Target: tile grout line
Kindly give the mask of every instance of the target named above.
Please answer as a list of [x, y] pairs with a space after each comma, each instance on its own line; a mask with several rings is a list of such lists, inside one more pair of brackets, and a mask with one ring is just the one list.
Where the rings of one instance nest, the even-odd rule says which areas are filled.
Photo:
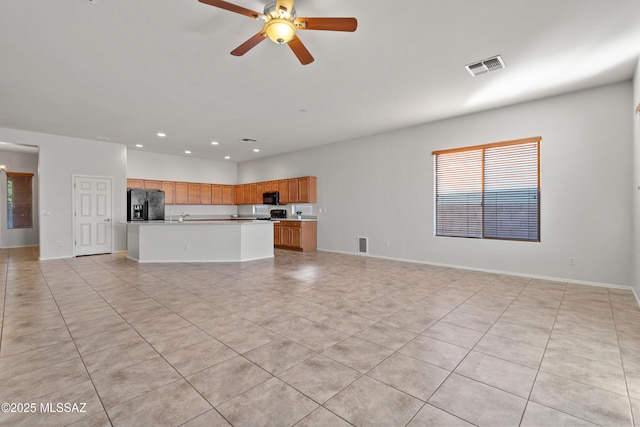
[[11, 249], [6, 249], [6, 261], [4, 264], [3, 262], [5, 271], [4, 272], [3, 297], [2, 312], [2, 316], [0, 320], [0, 355], [2, 350], [3, 340], [4, 325], [6, 312], [7, 292], [7, 285], [9, 273], [9, 254]]
[[622, 348], [620, 344], [620, 336], [618, 328], [618, 324], [616, 320], [615, 310], [611, 301], [611, 294], [609, 290], [607, 290], [607, 294], [609, 298], [609, 301], [612, 313], [616, 335], [616, 341], [617, 345], [620, 355], [620, 360], [623, 372], [628, 401], [629, 403], [629, 410], [630, 412], [632, 425], [636, 425], [635, 418], [636, 420], [636, 414], [634, 414], [633, 407], [631, 400], [631, 395], [628, 382], [627, 370], [625, 367], [625, 362], [622, 356]]
[[[565, 282], [563, 291], [562, 298], [560, 298], [560, 303], [556, 312], [553, 324], [549, 333], [540, 362], [536, 371], [532, 385], [528, 395], [526, 405], [522, 415], [520, 419], [519, 425], [521, 425], [524, 419], [525, 414], [530, 402], [532, 402], [531, 398], [539, 375], [541, 371], [541, 367], [547, 352], [548, 345], [554, 330], [559, 315], [562, 307], [562, 303], [565, 297], [568, 285]], [[542, 405], [539, 403], [534, 401], [534, 403]], [[558, 410], [553, 408], [551, 409]]]
[[[468, 349], [464, 357], [456, 365], [449, 373], [442, 382], [438, 385], [418, 411], [412, 417], [409, 422], [411, 422], [415, 417], [425, 406], [429, 404], [429, 400], [437, 393], [445, 382], [450, 378], [451, 378], [457, 368], [466, 358], [473, 350], [478, 343], [487, 335], [488, 331], [491, 327], [489, 327], [486, 332], [484, 332], [481, 338], [479, 338], [472, 348]], [[445, 317], [461, 306], [475, 296], [479, 294], [482, 290], [486, 288], [483, 284], [483, 287], [479, 289], [474, 293], [454, 307], [446, 314], [436, 321], [437, 324], [440, 321]], [[457, 415], [450, 412], [446, 410], [433, 405], [431, 405], [457, 418], [469, 423], [473, 424], [472, 422], [464, 419]], [[403, 348], [410, 343], [407, 343], [397, 351], [399, 352]], [[447, 341], [441, 341], [448, 344], [457, 346], [456, 344], [445, 342]], [[432, 325], [420, 334], [417, 335], [419, 336], [434, 325]], [[493, 323], [492, 326], [500, 318], [498, 317]], [[438, 365], [433, 365], [427, 362], [422, 363], [427, 363], [433, 366], [442, 367], [436, 366]], [[407, 356], [419, 361], [419, 359], [416, 359], [411, 356]], [[449, 322], [443, 321], [444, 324]], [[508, 307], [502, 312], [504, 313]], [[460, 326], [453, 324], [451, 325]], [[445, 288], [449, 286], [448, 284]], [[470, 327], [466, 329], [471, 329]], [[476, 332], [481, 332], [480, 330]], [[495, 281], [495, 278], [492, 280]], [[434, 339], [436, 338], [431, 338]], [[437, 340], [440, 341], [442, 340]], [[465, 347], [460, 347], [463, 348]], [[459, 375], [461, 374], [456, 374]], [[475, 381], [477, 380], [472, 380]], [[484, 384], [487, 385], [489, 384]]]
[[[93, 379], [79, 350], [75, 339], [69, 328], [67, 321], [60, 308], [58, 301], [51, 288], [44, 271], [42, 269], [42, 264], [38, 262], [38, 267], [48, 289], [54, 301], [71, 339], [81, 362], [88, 377], [94, 392], [100, 403], [103, 411], [109, 422], [113, 427], [113, 422], [107, 411], [102, 398], [98, 392]], [[96, 414], [92, 414], [82, 419], [87, 419], [92, 416], [96, 415], [100, 412], [96, 412]], [[80, 276], [79, 276], [87, 286], [91, 286]], [[65, 260], [65, 265], [69, 266], [77, 275], [77, 272], [71, 268]]]
[[[119, 311], [115, 309], [109, 301], [105, 299], [103, 295], [92, 286], [72, 265], [68, 265], [75, 273], [79, 275], [88, 286], [102, 298], [105, 303], [126, 323], [137, 333], [139, 337], [153, 349], [157, 353], [157, 357], [162, 358], [180, 377], [180, 378], [147, 391], [140, 395], [134, 396], [118, 404], [113, 406], [113, 408], [140, 397], [169, 385], [175, 383], [181, 379], [183, 380], [208, 403], [211, 405], [212, 409], [219, 413], [215, 408], [184, 376], [166, 359], [164, 355], [153, 346], [135, 327], [135, 326], [125, 319]], [[172, 313], [182, 317], [169, 308], [164, 304], [145, 292], [140, 290], [135, 286], [123, 279], [124, 282], [128, 285], [136, 289], [162, 306], [167, 309]], [[100, 395], [95, 387], [93, 376], [87, 371], [88, 374], [91, 379], [95, 391], [102, 404], [104, 410], [111, 424], [114, 425], [105, 406]], [[121, 369], [127, 369], [146, 362], [149, 360], [145, 360], [133, 364]], [[95, 264], [106, 270], [105, 266], [95, 261]], [[204, 414], [205, 413], [195, 415], [194, 419]], [[191, 324], [193, 324], [187, 320], [187, 319], [182, 318]], [[80, 353], [81, 359], [85, 362]], [[116, 275], [116, 277], [122, 278]], [[103, 374], [107, 375], [108, 373]]]

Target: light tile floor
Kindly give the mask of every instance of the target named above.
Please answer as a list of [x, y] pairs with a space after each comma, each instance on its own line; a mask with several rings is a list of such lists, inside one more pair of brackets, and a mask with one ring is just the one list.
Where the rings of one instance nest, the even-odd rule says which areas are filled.
[[426, 426], [439, 425], [534, 426], [587, 425], [628, 426], [640, 424], [640, 311], [631, 291], [560, 283], [323, 252], [304, 254], [277, 250], [275, 259], [237, 264], [138, 264], [119, 254], [39, 262], [36, 248], [0, 250], [0, 316], [2, 328], [0, 346], [0, 402], [8, 402], [0, 416], [0, 425], [64, 425], [87, 426], [128, 425], [247, 426]]

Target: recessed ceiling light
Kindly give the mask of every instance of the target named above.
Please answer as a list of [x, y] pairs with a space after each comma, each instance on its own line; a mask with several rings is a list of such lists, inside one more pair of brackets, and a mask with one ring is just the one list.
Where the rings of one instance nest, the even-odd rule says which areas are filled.
[[184, 153], [187, 154], [191, 154], [191, 151], [187, 150], [185, 150]]
[[228, 159], [232, 159], [230, 158], [232, 157], [228, 156], [223, 157], [228, 160]]
[[166, 134], [161, 132], [160, 132], [156, 134], [158, 135], [156, 136], [161, 137], [166, 137]]
[[253, 152], [257, 152], [255, 153], [260, 152], [260, 149], [256, 149], [258, 148], [254, 149], [253, 148]]
[[213, 141], [212, 140], [211, 145], [219, 145], [219, 142], [215, 141]]
[[135, 146], [139, 148], [143, 148], [143, 145], [141, 144], [136, 144]]

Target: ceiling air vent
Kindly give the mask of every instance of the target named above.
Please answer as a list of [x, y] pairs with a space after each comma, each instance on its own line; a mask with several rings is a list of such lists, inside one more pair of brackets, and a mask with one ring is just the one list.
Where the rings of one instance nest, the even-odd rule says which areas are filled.
[[490, 58], [466, 65], [465, 67], [470, 74], [475, 77], [476, 76], [505, 68], [506, 66], [502, 58], [498, 55]]

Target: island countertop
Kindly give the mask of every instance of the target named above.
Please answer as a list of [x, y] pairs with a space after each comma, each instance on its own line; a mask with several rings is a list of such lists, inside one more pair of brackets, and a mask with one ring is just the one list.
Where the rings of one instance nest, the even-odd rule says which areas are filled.
[[132, 221], [127, 223], [127, 256], [139, 262], [236, 262], [270, 258], [274, 256], [273, 221], [262, 220], [210, 219], [212, 220], [158, 221]]
[[224, 224], [227, 223], [273, 223], [285, 221], [302, 222], [317, 222], [317, 218], [304, 218], [300, 219], [296, 218], [284, 218], [268, 220], [261, 220], [254, 218], [247, 218], [239, 217], [237, 218], [190, 218], [184, 219], [182, 223], [177, 220], [163, 220], [141, 221], [128, 221], [127, 224], [150, 224], [154, 225], [163, 224], [188, 224], [213, 223], [211, 224], [220, 223]]

